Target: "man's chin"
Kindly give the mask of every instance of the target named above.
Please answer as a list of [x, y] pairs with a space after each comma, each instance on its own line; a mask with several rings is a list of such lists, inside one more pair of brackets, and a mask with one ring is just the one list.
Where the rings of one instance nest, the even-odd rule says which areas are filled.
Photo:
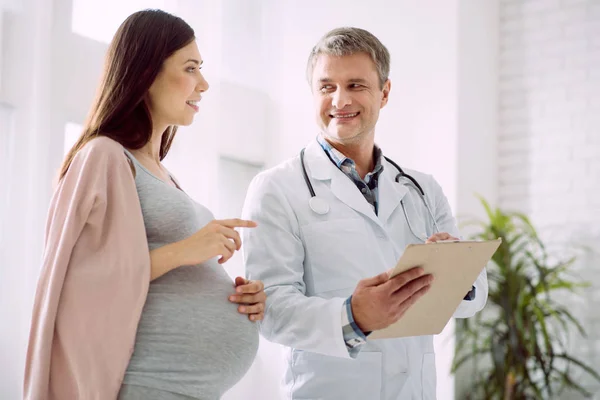
[[355, 131], [352, 131], [344, 129], [329, 129], [324, 133], [332, 139], [338, 141], [342, 143], [350, 143], [360, 139], [360, 134]]

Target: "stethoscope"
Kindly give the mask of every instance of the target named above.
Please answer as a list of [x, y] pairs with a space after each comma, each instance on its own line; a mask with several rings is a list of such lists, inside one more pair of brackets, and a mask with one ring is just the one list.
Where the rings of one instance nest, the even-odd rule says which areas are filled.
[[[309, 200], [309, 205], [312, 211], [320, 215], [325, 215], [331, 210], [326, 200], [316, 196], [315, 192], [307, 173], [304, 160], [304, 155], [305, 149], [303, 148], [300, 153], [300, 160], [305, 181], [311, 196]], [[418, 192], [433, 222], [436, 233], [441, 232], [429, 205], [426, 200], [424, 191], [416, 179], [403, 171], [401, 167], [388, 157], [384, 156], [385, 159], [397, 169], [398, 173], [395, 178], [395, 182], [399, 183], [401, 178], [407, 178], [412, 185], [409, 185]], [[417, 238], [425, 242], [428, 237], [422, 237], [415, 233], [408, 217], [404, 203], [404, 200], [401, 200], [401, 204], [406, 221], [412, 234]]]

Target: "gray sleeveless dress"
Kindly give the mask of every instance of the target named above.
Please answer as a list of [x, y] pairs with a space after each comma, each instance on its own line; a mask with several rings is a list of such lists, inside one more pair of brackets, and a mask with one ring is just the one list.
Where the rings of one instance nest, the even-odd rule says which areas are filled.
[[[151, 282], [148, 295], [138, 327], [134, 352], [127, 369], [119, 396], [120, 400], [218, 399], [246, 374], [256, 355], [259, 339], [257, 326], [244, 315], [238, 313], [236, 305], [229, 302], [228, 296], [234, 293], [234, 284], [215, 258], [199, 265], [183, 266], [175, 269]], [[136, 168], [136, 185], [139, 196], [150, 250], [187, 238], [214, 219], [210, 211], [190, 198], [182, 190], [170, 186], [156, 177], [138, 162], [132, 154], [126, 151]]]

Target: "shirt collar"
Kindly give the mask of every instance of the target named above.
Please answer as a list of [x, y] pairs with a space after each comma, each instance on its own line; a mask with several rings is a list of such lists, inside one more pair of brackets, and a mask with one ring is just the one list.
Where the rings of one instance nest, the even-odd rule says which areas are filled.
[[[341, 169], [345, 166], [355, 169], [355, 161], [347, 157], [339, 151], [333, 147], [330, 143], [326, 141], [322, 134], [317, 135], [317, 141], [325, 152], [336, 166]], [[375, 143], [374, 148], [374, 166], [373, 170], [367, 175], [373, 175], [378, 176], [383, 170], [383, 166], [382, 161], [383, 155], [381, 150]]]

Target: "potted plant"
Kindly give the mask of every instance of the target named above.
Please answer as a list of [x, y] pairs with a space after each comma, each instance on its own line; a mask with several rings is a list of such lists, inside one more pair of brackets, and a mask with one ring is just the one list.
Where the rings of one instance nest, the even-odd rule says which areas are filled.
[[472, 240], [503, 239], [488, 268], [489, 295], [486, 308], [471, 319], [456, 319], [456, 345], [452, 373], [464, 367], [472, 367], [465, 399], [496, 399], [505, 400], [538, 399], [557, 399], [567, 389], [575, 390], [585, 396], [591, 396], [576, 380], [572, 374], [574, 370], [584, 371], [600, 381], [600, 375], [584, 362], [567, 353], [567, 339], [572, 329], [585, 336], [585, 331], [573, 314], [560, 301], [566, 293], [572, 293], [589, 284], [572, 280], [568, 275], [576, 257], [556, 261], [551, 256], [527, 217], [521, 213], [504, 211], [498, 208], [493, 209], [484, 199], [480, 198], [487, 215], [487, 220], [471, 221], [468, 225], [475, 228]]

